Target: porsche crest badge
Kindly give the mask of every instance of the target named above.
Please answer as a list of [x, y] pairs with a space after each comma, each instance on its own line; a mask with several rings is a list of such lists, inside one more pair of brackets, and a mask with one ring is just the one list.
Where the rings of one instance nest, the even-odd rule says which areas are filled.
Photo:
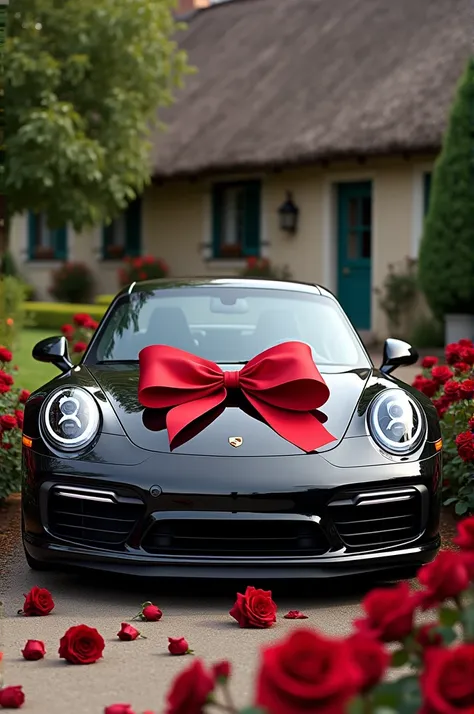
[[229, 443], [232, 447], [237, 448], [241, 446], [243, 442], [243, 438], [238, 436], [232, 436], [227, 439]]

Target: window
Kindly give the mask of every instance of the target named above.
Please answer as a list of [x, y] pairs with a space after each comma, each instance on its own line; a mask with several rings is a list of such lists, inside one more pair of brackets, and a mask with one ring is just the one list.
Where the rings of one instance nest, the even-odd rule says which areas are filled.
[[136, 257], [140, 255], [141, 251], [141, 200], [137, 199], [129, 205], [125, 212], [108, 226], [104, 226], [102, 236], [102, 258], [105, 260], [120, 260], [125, 257]]
[[260, 256], [260, 218], [261, 210], [260, 206], [261, 186], [259, 181], [218, 184], [213, 187], [212, 200], [212, 218], [213, 258], [237, 258], [255, 256]]
[[423, 207], [424, 215], [426, 215], [428, 211], [431, 192], [432, 173], [426, 171], [423, 175]]
[[283, 341], [295, 340], [305, 342], [311, 347], [315, 363], [326, 372], [337, 371], [341, 366], [369, 366], [355, 333], [339, 305], [332, 299], [312, 293], [274, 289], [268, 290], [249, 287], [204, 286], [161, 289], [127, 294], [114, 308], [91, 350], [90, 361], [137, 361], [140, 350], [151, 344], [164, 344], [181, 349], [222, 364], [243, 364], [264, 350]]
[[48, 227], [46, 219], [44, 215], [30, 213], [28, 224], [28, 254], [30, 260], [67, 260], [67, 231], [66, 227], [54, 230]]

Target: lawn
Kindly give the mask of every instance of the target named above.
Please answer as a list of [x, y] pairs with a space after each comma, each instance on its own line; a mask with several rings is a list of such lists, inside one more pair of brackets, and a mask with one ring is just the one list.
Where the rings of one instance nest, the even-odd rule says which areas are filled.
[[33, 391], [59, 374], [58, 369], [51, 365], [35, 361], [32, 357], [32, 349], [37, 342], [54, 334], [54, 330], [31, 329], [22, 330], [18, 347], [14, 351], [13, 363], [18, 366], [18, 371], [15, 377], [16, 384], [21, 388]]

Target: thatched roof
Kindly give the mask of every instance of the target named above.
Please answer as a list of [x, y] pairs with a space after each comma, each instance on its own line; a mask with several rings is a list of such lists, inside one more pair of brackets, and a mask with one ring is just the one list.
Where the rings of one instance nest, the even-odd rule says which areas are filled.
[[175, 105], [160, 116], [169, 125], [166, 133], [158, 133], [152, 158], [156, 176], [171, 176], [288, 165], [355, 156], [438, 151], [455, 88], [472, 48], [473, 13], [471, 0], [234, 0], [195, 13], [179, 40], [198, 72], [187, 79]]

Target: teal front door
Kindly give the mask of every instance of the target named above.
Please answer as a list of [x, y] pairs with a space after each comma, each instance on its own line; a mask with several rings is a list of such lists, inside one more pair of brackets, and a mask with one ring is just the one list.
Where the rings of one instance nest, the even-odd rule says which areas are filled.
[[371, 327], [371, 267], [372, 245], [372, 182], [358, 182], [338, 184], [338, 297], [343, 307], [356, 329], [368, 331]]

